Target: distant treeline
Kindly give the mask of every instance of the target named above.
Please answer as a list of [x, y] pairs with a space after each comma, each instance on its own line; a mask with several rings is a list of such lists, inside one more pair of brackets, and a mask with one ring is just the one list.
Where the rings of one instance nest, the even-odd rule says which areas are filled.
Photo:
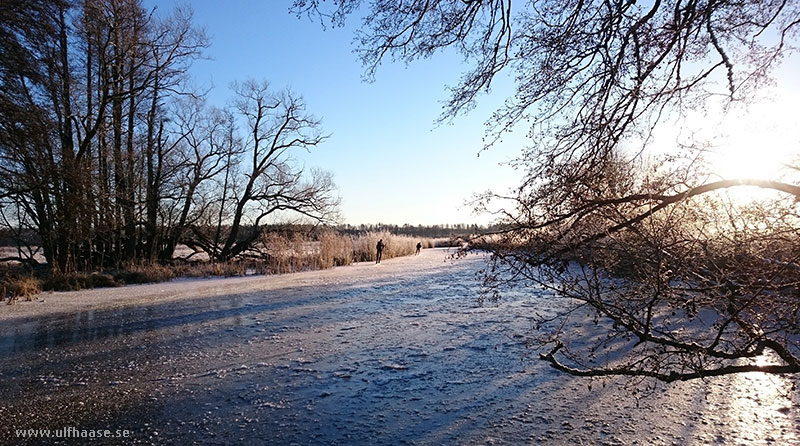
[[460, 237], [477, 234], [482, 234], [493, 231], [498, 228], [491, 226], [486, 226], [474, 224], [467, 224], [419, 225], [414, 226], [409, 224], [397, 225], [379, 224], [343, 225], [335, 227], [339, 232], [344, 234], [355, 235], [372, 232], [388, 232], [397, 235], [404, 235], [413, 237], [436, 238], [443, 238]]

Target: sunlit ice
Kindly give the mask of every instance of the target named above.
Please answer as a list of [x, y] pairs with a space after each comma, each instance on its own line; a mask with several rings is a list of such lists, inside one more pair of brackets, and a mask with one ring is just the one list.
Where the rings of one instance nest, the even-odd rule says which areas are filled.
[[[728, 401], [719, 409], [728, 413], [728, 417], [744, 436], [752, 438], [769, 438], [774, 427], [765, 425], [759, 417], [768, 411], [774, 411], [780, 413], [787, 413], [787, 408], [792, 406], [793, 402], [792, 398], [793, 386], [792, 381], [784, 376], [776, 376], [759, 372], [752, 372], [739, 375], [734, 378], [735, 385], [731, 389]], [[765, 353], [754, 360], [757, 366], [764, 366], [781, 362], [774, 354]], [[798, 440], [796, 432], [788, 431], [787, 439], [793, 439], [792, 445]]]

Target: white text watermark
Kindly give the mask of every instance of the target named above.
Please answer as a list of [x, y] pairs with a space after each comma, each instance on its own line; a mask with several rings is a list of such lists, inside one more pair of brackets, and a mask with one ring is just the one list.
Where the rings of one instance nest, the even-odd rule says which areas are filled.
[[17, 438], [48, 438], [71, 439], [111, 438], [131, 438], [133, 433], [132, 431], [125, 429], [81, 429], [74, 427], [64, 427], [57, 429], [16, 429], [15, 434]]

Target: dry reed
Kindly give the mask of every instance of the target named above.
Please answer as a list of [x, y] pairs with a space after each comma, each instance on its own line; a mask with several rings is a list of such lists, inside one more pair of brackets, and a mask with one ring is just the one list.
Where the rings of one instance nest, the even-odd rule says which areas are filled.
[[357, 262], [375, 261], [377, 240], [382, 240], [385, 245], [382, 258], [386, 259], [415, 254], [417, 242], [427, 249], [437, 246], [440, 240], [396, 235], [386, 232], [369, 232], [356, 236], [341, 234], [334, 231], [323, 231], [318, 234], [269, 232], [263, 235], [256, 250], [246, 253], [242, 258], [226, 262], [201, 262], [164, 265], [151, 263], [143, 264], [130, 264], [121, 269], [88, 273], [62, 273], [50, 274], [40, 279], [32, 276], [5, 277], [0, 285], [5, 288], [3, 296], [29, 298], [43, 290], [69, 291], [100, 287], [110, 287], [137, 283], [160, 282], [177, 277], [200, 277], [243, 276], [249, 274], [277, 274], [329, 268], [348, 265]]

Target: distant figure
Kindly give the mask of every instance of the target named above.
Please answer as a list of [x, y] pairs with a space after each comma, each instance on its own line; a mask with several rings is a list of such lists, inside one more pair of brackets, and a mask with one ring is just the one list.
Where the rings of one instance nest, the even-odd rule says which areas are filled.
[[382, 255], [383, 250], [385, 246], [381, 238], [377, 243], [376, 248], [377, 252], [376, 259], [376, 264], [380, 263]]
[[416, 251], [415, 255], [419, 255], [421, 250], [422, 246], [421, 242], [418, 242], [416, 246]]

